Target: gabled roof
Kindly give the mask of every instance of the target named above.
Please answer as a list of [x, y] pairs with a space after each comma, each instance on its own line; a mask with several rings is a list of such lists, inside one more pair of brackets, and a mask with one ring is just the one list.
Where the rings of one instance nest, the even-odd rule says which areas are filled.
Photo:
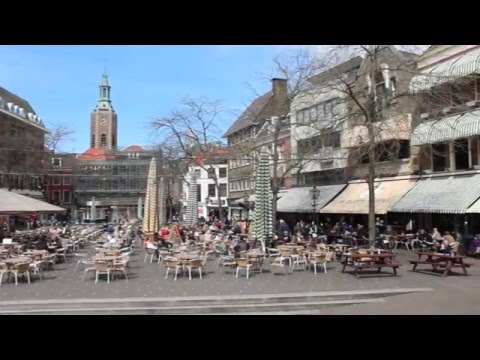
[[270, 91], [265, 94], [255, 99], [250, 105], [240, 116], [226, 132], [222, 137], [228, 137], [228, 136], [253, 124], [261, 113], [272, 97], [274, 92]]
[[114, 159], [115, 155], [113, 151], [105, 148], [90, 148], [82, 154], [78, 155], [77, 159], [82, 160], [97, 160]]
[[328, 70], [322, 72], [309, 78], [308, 81], [314, 84], [319, 84], [327, 80], [335, 79], [339, 75], [350, 72], [354, 70], [359, 68], [362, 63], [363, 57], [357, 56], [353, 58], [339, 64], [333, 67]]
[[[381, 52], [388, 50], [398, 59], [401, 65], [405, 66], [409, 66], [418, 59], [419, 55], [410, 52], [398, 50], [396, 46], [392, 45], [380, 45], [377, 49], [377, 60], [381, 58]], [[365, 57], [361, 66], [358, 73], [363, 73], [368, 67], [372, 60], [370, 56]]]
[[0, 96], [5, 102], [6, 103], [11, 102], [18, 106], [23, 108], [26, 114], [30, 112], [31, 113], [36, 114], [29, 102], [17, 95], [12, 93], [4, 88], [0, 86]]
[[401, 53], [407, 61], [412, 61], [412, 62], [417, 60], [420, 56], [421, 55], [410, 52], [404, 51], [399, 51], [399, 53]]

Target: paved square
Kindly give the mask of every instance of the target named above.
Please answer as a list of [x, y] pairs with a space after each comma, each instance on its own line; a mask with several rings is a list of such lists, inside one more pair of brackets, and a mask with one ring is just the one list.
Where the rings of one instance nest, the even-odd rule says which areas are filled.
[[318, 313], [445, 313], [480, 314], [480, 261], [468, 258], [468, 262], [474, 264], [469, 270], [469, 276], [453, 275], [444, 278], [439, 275], [412, 272], [407, 260], [415, 258], [415, 254], [399, 249], [397, 258], [403, 265], [399, 270], [397, 278], [385, 272], [379, 275], [374, 272], [357, 280], [352, 274], [342, 273], [340, 264], [336, 262], [331, 263], [327, 274], [320, 272], [316, 275], [311, 271], [298, 270], [288, 275], [269, 273], [268, 260], [264, 273], [254, 275], [248, 280], [243, 276], [236, 279], [234, 274], [215, 266], [216, 261], [208, 261], [205, 278], [201, 281], [197, 275], [190, 281], [187, 276], [179, 276], [176, 282], [172, 276], [165, 280], [165, 269], [156, 263], [144, 263], [144, 250], [137, 250], [132, 259], [128, 281], [120, 278], [107, 284], [105, 279], [95, 285], [93, 273], [88, 274], [83, 282], [83, 270], [73, 271], [76, 263], [72, 261], [65, 264], [57, 264], [54, 270], [44, 271], [44, 279], [40, 280], [33, 276], [30, 286], [20, 280], [18, 285], [3, 282], [0, 288], [0, 301], [97, 298], [120, 298], [198, 296], [249, 294], [270, 294], [333, 291], [416, 288], [433, 288], [435, 292], [401, 295], [388, 297], [384, 304], [368, 304], [326, 309]]

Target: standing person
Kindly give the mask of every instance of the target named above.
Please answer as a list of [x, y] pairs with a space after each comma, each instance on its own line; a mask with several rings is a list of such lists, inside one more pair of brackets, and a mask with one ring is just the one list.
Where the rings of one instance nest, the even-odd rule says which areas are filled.
[[276, 231], [279, 233], [283, 233], [287, 232], [289, 235], [291, 232], [290, 227], [288, 225], [283, 219], [280, 219], [278, 224], [277, 227]]

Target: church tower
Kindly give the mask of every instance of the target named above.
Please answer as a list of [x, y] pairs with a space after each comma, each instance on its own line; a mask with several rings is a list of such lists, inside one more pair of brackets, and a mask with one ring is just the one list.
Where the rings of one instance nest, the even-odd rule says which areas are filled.
[[115, 112], [111, 103], [111, 88], [108, 81], [108, 76], [105, 70], [102, 81], [99, 87], [99, 99], [95, 109], [91, 112], [91, 139], [90, 148], [105, 148], [110, 150], [117, 148], [117, 115]]

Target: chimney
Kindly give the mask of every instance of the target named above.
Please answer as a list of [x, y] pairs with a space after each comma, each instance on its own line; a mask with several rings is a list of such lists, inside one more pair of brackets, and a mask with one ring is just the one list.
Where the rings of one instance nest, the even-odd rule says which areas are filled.
[[287, 95], [287, 80], [285, 79], [278, 78], [274, 78], [270, 81], [272, 81], [272, 91], [274, 96], [279, 96], [286, 97]]

